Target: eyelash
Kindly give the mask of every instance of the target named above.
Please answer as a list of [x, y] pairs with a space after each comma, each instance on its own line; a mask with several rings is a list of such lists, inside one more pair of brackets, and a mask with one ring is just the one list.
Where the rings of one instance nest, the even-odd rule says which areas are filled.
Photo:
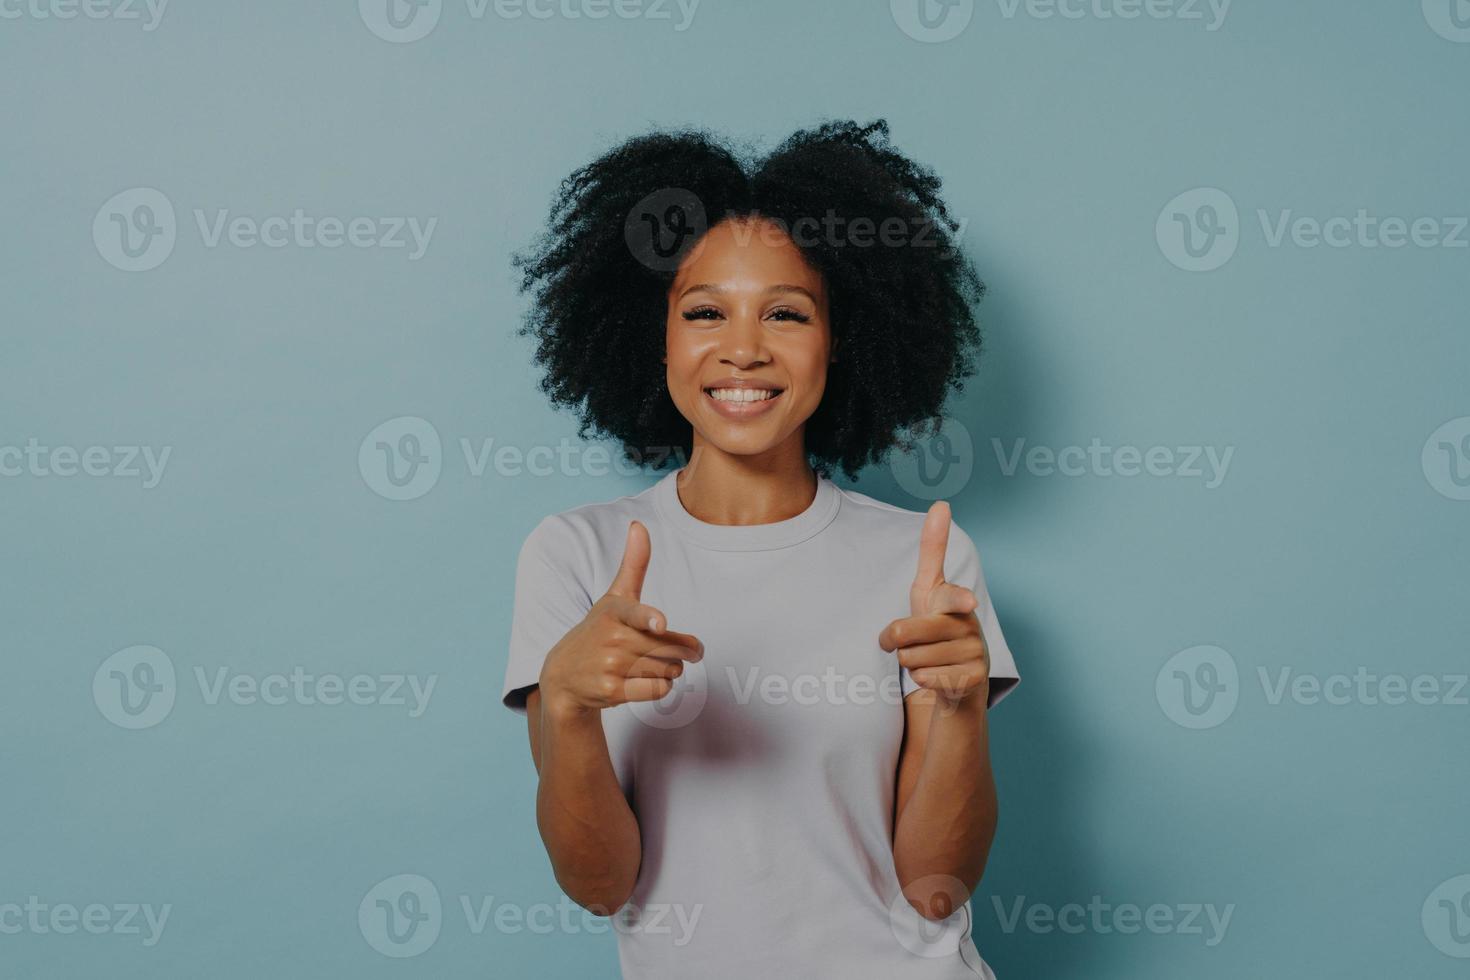
[[[698, 307], [682, 313], [682, 318], [687, 321], [718, 318], [720, 314], [718, 310], [712, 307]], [[807, 323], [811, 320], [810, 316], [792, 308], [779, 308], [771, 312], [771, 316], [800, 323]]]

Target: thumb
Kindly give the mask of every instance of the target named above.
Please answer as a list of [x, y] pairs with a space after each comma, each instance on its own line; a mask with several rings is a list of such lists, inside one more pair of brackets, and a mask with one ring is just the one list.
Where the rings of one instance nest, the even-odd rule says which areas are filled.
[[911, 613], [919, 616], [928, 610], [924, 608], [929, 592], [944, 582], [943, 568], [951, 520], [949, 504], [944, 501], [936, 501], [928, 511], [921, 530], [917, 571], [911, 590]]
[[647, 529], [639, 521], [631, 521], [629, 527], [623, 558], [608, 593], [640, 601], [645, 576], [651, 555], [651, 545]]

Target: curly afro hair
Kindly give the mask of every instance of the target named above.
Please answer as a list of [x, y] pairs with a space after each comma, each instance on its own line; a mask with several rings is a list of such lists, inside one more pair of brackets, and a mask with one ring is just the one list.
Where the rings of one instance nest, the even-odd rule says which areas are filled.
[[581, 422], [579, 434], [617, 439], [627, 458], [656, 469], [692, 453], [692, 429], [668, 396], [663, 362], [668, 292], [679, 263], [709, 227], [724, 220], [760, 217], [785, 229], [827, 285], [832, 332], [840, 353], [830, 370], [822, 402], [805, 426], [805, 448], [814, 470], [826, 476], [837, 466], [850, 478], [895, 447], [909, 448], [913, 433], [934, 428], [950, 391], [960, 392], [979, 355], [981, 337], [972, 311], [986, 289], [956, 243], [960, 227], [941, 200], [939, 177], [891, 147], [885, 120], [864, 126], [843, 120], [796, 132], [766, 156], [744, 160], [722, 140], [700, 131], [658, 132], [628, 140], [566, 178], [560, 185], [543, 237], [513, 260], [533, 301], [520, 333], [537, 339], [535, 361], [545, 371], [539, 387], [558, 405], [574, 408]]

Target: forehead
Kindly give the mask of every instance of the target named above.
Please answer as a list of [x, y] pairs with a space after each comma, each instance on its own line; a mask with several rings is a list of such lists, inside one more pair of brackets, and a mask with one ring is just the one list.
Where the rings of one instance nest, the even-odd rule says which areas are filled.
[[712, 283], [735, 289], [747, 287], [760, 288], [773, 283], [786, 283], [804, 286], [817, 295], [822, 288], [822, 276], [807, 261], [799, 248], [779, 224], [763, 219], [724, 220], [711, 228], [680, 265], [673, 285], [677, 291], [689, 283]]

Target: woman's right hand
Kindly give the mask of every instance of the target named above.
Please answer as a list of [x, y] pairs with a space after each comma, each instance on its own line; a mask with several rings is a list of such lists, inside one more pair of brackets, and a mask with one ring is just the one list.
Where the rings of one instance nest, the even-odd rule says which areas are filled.
[[694, 636], [667, 629], [667, 617], [659, 610], [641, 602], [641, 591], [652, 550], [646, 527], [636, 520], [631, 522], [620, 567], [606, 594], [593, 605], [582, 621], [565, 635], [548, 654], [538, 678], [543, 709], [553, 713], [596, 711], [627, 702], [659, 700], [669, 694], [676, 678], [682, 674], [685, 661], [695, 662], [703, 658], [703, 644]]

